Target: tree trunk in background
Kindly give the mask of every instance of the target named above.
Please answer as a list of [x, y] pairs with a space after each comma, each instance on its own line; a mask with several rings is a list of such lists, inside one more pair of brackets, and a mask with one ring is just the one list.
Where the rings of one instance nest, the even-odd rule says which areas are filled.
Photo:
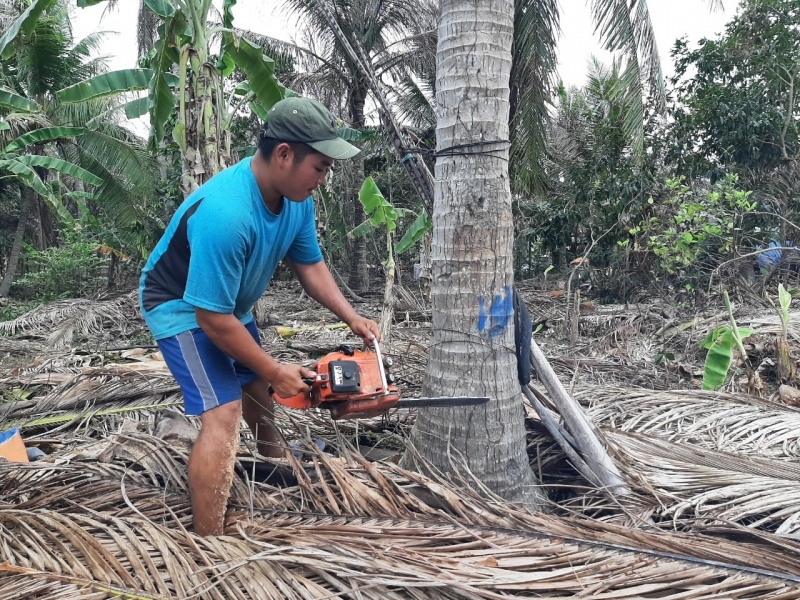
[[[355, 293], [363, 293], [369, 290], [369, 276], [366, 247], [366, 237], [360, 236], [353, 239], [352, 246], [352, 260], [348, 277], [348, 285]], [[353, 158], [353, 178], [351, 194], [353, 227], [360, 225], [367, 217], [359, 198], [359, 191], [365, 178], [363, 153]], [[357, 129], [365, 128], [364, 117], [364, 107], [367, 92], [365, 86], [357, 85], [349, 92], [348, 103], [349, 118], [353, 127]]]
[[23, 241], [34, 200], [35, 192], [26, 186], [22, 188], [22, 202], [18, 221], [12, 246], [10, 253], [6, 271], [0, 284], [0, 297], [4, 297], [8, 296], [16, 273]]
[[[442, 0], [437, 57], [437, 152], [432, 247], [433, 281], [433, 338], [428, 351], [429, 362], [423, 391], [425, 395], [490, 395], [491, 403], [476, 408], [420, 409], [412, 433], [412, 443], [421, 457], [445, 474], [462, 469], [461, 460], [491, 490], [507, 499], [541, 507], [543, 496], [528, 462], [522, 398], [516, 372], [512, 296], [513, 274], [513, 222], [508, 167], [508, 138], [509, 86], [514, 9], [513, 0], [468, 3], [458, 0]], [[406, 465], [414, 459], [406, 456]]]
[[41, 251], [56, 245], [57, 241], [56, 229], [52, 212], [43, 198], [37, 194], [34, 204], [36, 215], [36, 225], [34, 246]]

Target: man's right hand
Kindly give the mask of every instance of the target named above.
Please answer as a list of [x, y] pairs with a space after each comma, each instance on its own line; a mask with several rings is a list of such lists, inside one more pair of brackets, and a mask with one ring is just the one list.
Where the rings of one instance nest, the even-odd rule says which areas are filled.
[[310, 386], [303, 382], [303, 378], [312, 379], [316, 377], [316, 372], [300, 365], [279, 363], [279, 367], [272, 379], [270, 383], [274, 393], [281, 398], [289, 398], [302, 393], [306, 393], [310, 391]]

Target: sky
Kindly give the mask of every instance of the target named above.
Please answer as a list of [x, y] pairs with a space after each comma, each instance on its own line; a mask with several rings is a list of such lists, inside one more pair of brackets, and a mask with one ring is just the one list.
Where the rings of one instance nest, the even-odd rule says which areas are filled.
[[[648, 5], [665, 77], [673, 73], [669, 51], [677, 38], [687, 36], [691, 45], [704, 37], [714, 37], [724, 30], [725, 23], [733, 17], [739, 0], [724, 0], [724, 9], [711, 12], [708, 0], [649, 0]], [[611, 59], [610, 55], [601, 49], [592, 28], [590, 7], [586, 0], [560, 0], [562, 35], [559, 42], [559, 75], [567, 86], [582, 86], [585, 82], [589, 62], [592, 54], [608, 64]], [[136, 38], [137, 0], [121, 0], [114, 11], [106, 11], [104, 3], [83, 9], [76, 9], [73, 30], [77, 40], [96, 30], [115, 32], [106, 36], [102, 53], [108, 56], [110, 70], [136, 67]], [[279, 8], [281, 3], [274, 0], [239, 0], [233, 10], [235, 26], [291, 42], [294, 25]], [[215, 5], [222, 4], [216, 0]]]

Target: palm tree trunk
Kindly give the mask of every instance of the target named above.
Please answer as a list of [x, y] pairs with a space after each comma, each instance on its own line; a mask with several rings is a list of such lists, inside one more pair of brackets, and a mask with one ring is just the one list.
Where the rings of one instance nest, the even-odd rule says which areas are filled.
[[[363, 293], [369, 291], [369, 277], [366, 248], [366, 237], [358, 236], [353, 240], [352, 249], [352, 260], [347, 285], [357, 293]], [[357, 226], [365, 220], [366, 214], [359, 198], [360, 189], [365, 177], [364, 170], [364, 159], [362, 153], [353, 158], [354, 173], [350, 195], [352, 206], [353, 227]], [[364, 86], [357, 84], [349, 92], [348, 102], [349, 118], [353, 126], [358, 129], [363, 129], [365, 125], [364, 120], [364, 108], [366, 97], [366, 90]]]
[[6, 271], [0, 284], [0, 297], [4, 297], [8, 296], [12, 284], [16, 273], [23, 241], [34, 200], [35, 193], [31, 188], [23, 187], [22, 192], [22, 202], [18, 221], [12, 246], [10, 253]]
[[472, 3], [455, 0], [442, 0], [437, 57], [437, 152], [432, 247], [433, 280], [432, 297], [434, 334], [428, 352], [429, 362], [423, 391], [427, 395], [489, 395], [493, 400], [484, 407], [420, 410], [412, 434], [413, 445], [422, 458], [444, 473], [465, 472], [464, 466], [488, 488], [507, 499], [542, 507], [542, 496], [527, 457], [523, 406], [516, 368], [513, 319], [513, 222], [508, 170], [509, 142], [508, 112], [514, 8], [513, 0]]

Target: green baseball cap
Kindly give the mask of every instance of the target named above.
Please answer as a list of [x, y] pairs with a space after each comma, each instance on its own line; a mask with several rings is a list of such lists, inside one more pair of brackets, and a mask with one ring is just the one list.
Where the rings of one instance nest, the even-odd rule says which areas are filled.
[[324, 105], [312, 99], [300, 97], [289, 97], [278, 102], [269, 110], [268, 119], [264, 127], [264, 136], [287, 142], [299, 142], [306, 143], [315, 150], [333, 159], [349, 159], [359, 153], [360, 149], [350, 144], [338, 136], [335, 117]]

